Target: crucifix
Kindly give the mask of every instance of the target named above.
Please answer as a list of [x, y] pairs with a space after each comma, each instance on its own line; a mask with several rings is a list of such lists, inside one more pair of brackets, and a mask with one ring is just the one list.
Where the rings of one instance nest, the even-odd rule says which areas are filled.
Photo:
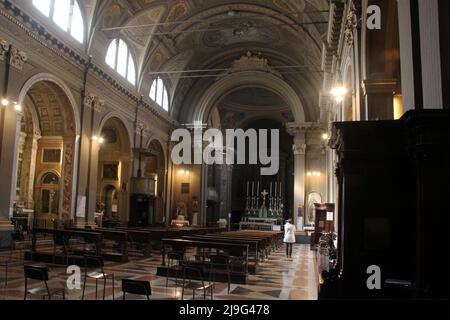
[[266, 201], [266, 197], [269, 193], [265, 190], [260, 194], [263, 196], [263, 207], [265, 207]]

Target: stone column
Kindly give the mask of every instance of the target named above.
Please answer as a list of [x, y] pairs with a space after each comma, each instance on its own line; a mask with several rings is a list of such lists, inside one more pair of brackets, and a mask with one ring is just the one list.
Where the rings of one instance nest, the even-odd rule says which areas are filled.
[[[89, 198], [88, 196], [89, 201], [86, 205], [87, 210], [86, 215], [85, 223], [89, 225], [95, 225], [95, 213], [97, 197], [98, 170], [98, 165], [99, 159], [98, 161], [100, 145], [97, 141], [92, 141], [91, 148], [91, 160], [89, 164], [90, 168], [90, 175], [88, 188]], [[122, 191], [118, 189], [119, 193]]]
[[63, 158], [61, 170], [60, 192], [59, 215], [59, 219], [64, 221], [69, 220], [74, 218], [75, 192], [75, 165], [76, 137], [72, 135], [63, 137], [63, 150], [62, 152]]
[[[22, 184], [22, 188], [24, 188], [23, 199], [24, 199], [26, 208], [30, 209], [34, 209], [34, 188], [36, 165], [36, 161], [38, 146], [38, 142], [41, 137], [40, 135], [35, 134], [27, 136], [25, 143], [24, 157], [23, 162], [23, 170], [22, 175], [25, 176]], [[21, 179], [18, 176], [17, 179]]]
[[306, 124], [288, 123], [286, 126], [288, 133], [294, 137], [293, 151], [294, 155], [294, 177], [293, 210], [292, 215], [294, 220], [294, 224], [298, 227], [299, 231], [303, 229], [304, 225], [305, 203], [305, 190], [306, 168], [306, 132], [310, 125], [311, 124]]
[[200, 219], [199, 224], [202, 226], [206, 226], [207, 218], [207, 210], [208, 188], [208, 172], [209, 166], [205, 164], [201, 164], [201, 175], [200, 196], [200, 201], [201, 205], [200, 210]]
[[[155, 217], [156, 223], [163, 223], [164, 217], [164, 206], [165, 200], [164, 202], [165, 192], [166, 171], [164, 167], [163, 167], [157, 170], [157, 172], [158, 181], [157, 182], [157, 190], [156, 201], [155, 205], [156, 215]], [[159, 162], [158, 165], [159, 167]]]
[[419, 1], [420, 38], [421, 46], [422, 67], [423, 101], [425, 109], [443, 109], [443, 97], [442, 84], [440, 38], [439, 21], [438, 0], [427, 0], [425, 1]]
[[411, 15], [410, 0], [397, 0], [398, 6], [399, 33], [400, 47], [401, 76], [402, 88], [403, 110], [406, 112], [414, 109], [416, 104], [414, 90], [414, 73], [413, 50], [411, 23]]
[[[131, 170], [131, 166], [128, 157], [130, 156], [126, 155], [121, 159], [121, 173], [119, 189], [119, 208], [122, 221], [129, 222], [130, 218], [130, 193], [129, 186]], [[141, 169], [145, 171], [145, 168]], [[98, 177], [97, 169], [96, 173]], [[98, 164], [98, 158], [97, 161]]]
[[1, 179], [0, 188], [0, 248], [8, 247], [10, 243], [9, 235], [13, 229], [13, 226], [9, 223], [13, 212], [13, 205], [16, 189], [16, 177], [19, 137], [20, 129], [21, 115], [16, 112], [13, 107], [9, 106], [0, 108], [0, 143], [1, 147], [0, 152], [0, 175]]

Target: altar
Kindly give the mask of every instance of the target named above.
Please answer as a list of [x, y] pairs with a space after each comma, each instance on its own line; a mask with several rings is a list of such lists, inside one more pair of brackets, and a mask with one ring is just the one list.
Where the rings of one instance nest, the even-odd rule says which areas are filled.
[[[266, 230], [277, 231], [281, 230], [284, 220], [283, 214], [284, 212], [284, 206], [282, 196], [282, 182], [270, 182], [270, 193], [265, 190], [260, 193], [260, 182], [252, 182], [247, 182], [246, 206], [245, 211], [245, 215], [240, 223], [240, 229]], [[251, 194], [250, 191], [250, 183], [251, 185]]]

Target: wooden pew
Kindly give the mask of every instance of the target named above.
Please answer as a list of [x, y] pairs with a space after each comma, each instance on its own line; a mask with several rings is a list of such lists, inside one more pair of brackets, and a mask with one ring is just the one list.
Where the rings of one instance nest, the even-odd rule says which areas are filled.
[[[33, 261], [50, 262], [56, 264], [68, 264], [69, 262], [70, 240], [76, 238], [81, 238], [88, 242], [93, 243], [95, 248], [95, 254], [100, 256], [101, 252], [102, 234], [98, 232], [79, 230], [50, 229], [35, 228], [34, 227], [32, 237], [32, 243], [31, 252], [26, 254], [26, 259], [29, 259]], [[43, 253], [38, 253], [36, 249], [37, 238], [37, 234], [50, 235], [53, 237], [54, 241], [53, 254]], [[63, 246], [64, 254], [63, 256], [58, 256], [56, 252], [58, 243]]]
[[[257, 274], [257, 268], [259, 260], [259, 241], [257, 240], [237, 239], [233, 239], [228, 237], [224, 237], [213, 235], [199, 235], [195, 236], [183, 236], [182, 239], [197, 241], [202, 241], [216, 243], [246, 244], [249, 245], [249, 273], [253, 274]], [[251, 263], [252, 260], [250, 259], [253, 255], [253, 263]]]
[[215, 234], [214, 236], [230, 238], [231, 239], [250, 240], [254, 240], [259, 241], [259, 247], [261, 255], [260, 255], [262, 259], [268, 257], [271, 252], [275, 250], [280, 244], [280, 239], [282, 240], [283, 233], [276, 231], [239, 231], [237, 232], [228, 232]]
[[[126, 232], [128, 236], [128, 240], [129, 250], [133, 250], [136, 244], [142, 246], [142, 250], [144, 257], [151, 257], [152, 247], [153, 237], [152, 239], [153, 234], [149, 231], [144, 229], [138, 229], [124, 228], [123, 227], [119, 228], [111, 229], [122, 232]], [[108, 228], [103, 228], [100, 230], [108, 230]]]
[[[231, 271], [231, 281], [235, 283], [245, 284], [249, 271], [248, 267], [249, 265], [248, 261], [249, 253], [249, 245], [247, 244], [224, 243], [182, 239], [162, 239], [162, 244], [163, 244], [161, 252], [162, 256], [162, 265], [158, 267], [157, 275], [162, 276], [167, 276], [168, 270], [166, 264], [166, 254], [168, 251], [168, 247], [174, 247], [185, 252], [190, 248], [198, 249], [215, 249], [222, 250], [228, 253], [230, 257], [234, 258], [235, 261], [241, 261], [243, 265], [240, 265], [242, 272], [234, 270]], [[209, 267], [205, 260], [200, 261], [188, 261], [189, 264], [196, 264], [205, 268]]]
[[65, 228], [65, 230], [76, 231], [81, 231], [98, 232], [102, 234], [101, 250], [107, 248], [106, 241], [113, 241], [118, 245], [117, 253], [108, 253], [102, 252], [102, 256], [109, 260], [124, 262], [128, 262], [128, 233], [123, 231], [105, 228], [88, 229], [70, 228]]

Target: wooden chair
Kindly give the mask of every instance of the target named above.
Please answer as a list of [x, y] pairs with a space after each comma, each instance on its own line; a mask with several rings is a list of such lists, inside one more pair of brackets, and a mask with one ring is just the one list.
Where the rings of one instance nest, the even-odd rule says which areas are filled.
[[228, 289], [228, 294], [230, 293], [231, 285], [231, 276], [230, 261], [230, 257], [226, 255], [212, 255], [208, 258], [210, 259], [209, 278], [210, 282], [212, 282], [214, 285], [216, 281], [216, 275], [219, 274], [226, 275], [227, 277]]
[[[28, 295], [35, 295], [42, 296], [44, 301], [47, 296], [51, 300], [53, 296], [61, 296], [64, 301], [65, 299], [65, 288], [49, 288], [48, 283], [49, 280], [48, 269], [46, 266], [31, 265], [24, 265], [25, 285], [25, 289], [24, 300], [26, 300]], [[28, 290], [28, 280], [41, 281], [43, 285]]]
[[171, 272], [175, 272], [175, 284], [177, 287], [179, 277], [181, 274], [183, 270], [182, 266], [185, 256], [184, 252], [176, 251], [172, 251], [167, 254], [168, 260], [166, 279], [166, 286], [167, 288]]
[[[206, 285], [203, 276], [203, 270], [199, 267], [187, 266], [183, 266], [183, 278], [182, 291], [182, 295], [181, 299], [184, 300], [184, 293], [186, 289], [193, 291], [193, 300], [195, 300], [195, 293], [198, 291], [203, 291], [204, 295], [204, 299], [205, 301], [208, 290], [210, 293], [211, 300], [213, 300], [214, 284], [210, 282]], [[190, 281], [186, 285], [186, 280]]]
[[146, 296], [147, 300], [150, 300], [150, 296], [152, 295], [152, 291], [150, 282], [146, 281], [142, 281], [127, 279], [122, 279], [123, 300], [126, 300], [126, 293], [144, 296]]
[[[88, 278], [95, 280], [95, 296], [97, 300], [98, 288], [98, 281], [103, 279], [103, 300], [105, 300], [106, 292], [106, 285], [107, 279], [111, 279], [112, 284], [113, 298], [114, 301], [115, 297], [115, 280], [114, 273], [109, 274], [104, 272], [104, 261], [102, 257], [92, 256], [85, 256], [84, 260], [85, 266], [85, 274], [83, 287], [82, 300], [84, 300], [85, 294], [86, 283]], [[88, 272], [89, 267], [95, 270], [91, 272]]]

